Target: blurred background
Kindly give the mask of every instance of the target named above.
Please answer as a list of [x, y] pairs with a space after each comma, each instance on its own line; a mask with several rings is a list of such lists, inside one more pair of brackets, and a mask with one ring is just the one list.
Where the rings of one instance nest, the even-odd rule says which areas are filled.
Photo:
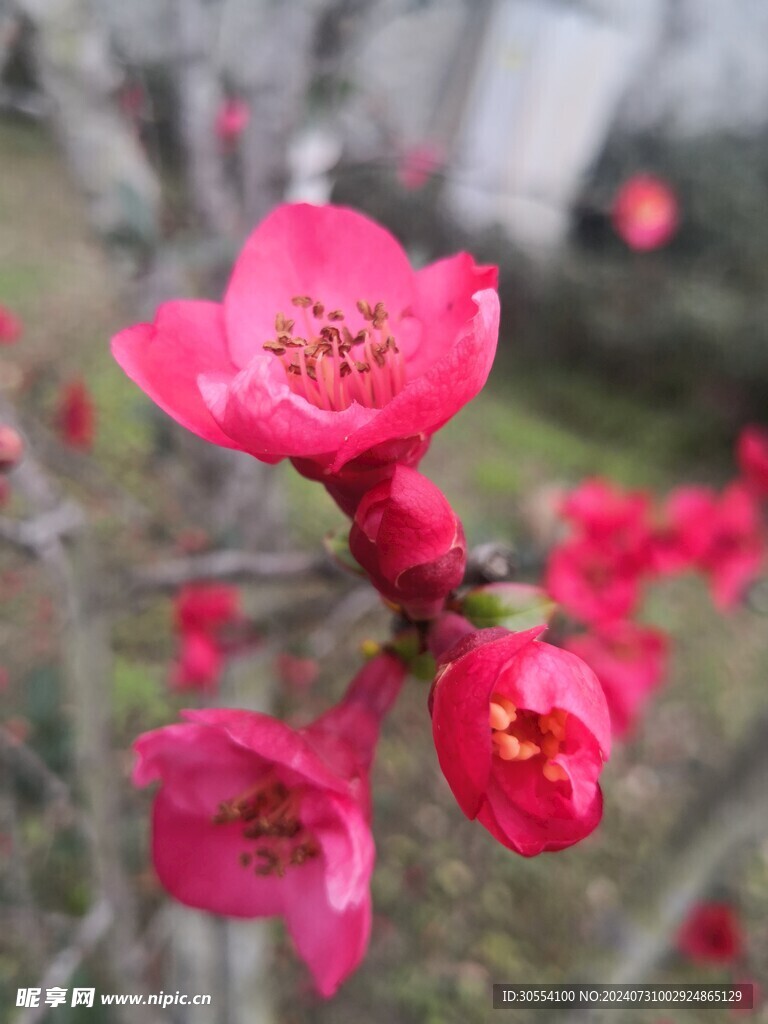
[[[374, 931], [368, 959], [330, 1004], [316, 1000], [279, 924], [223, 922], [169, 903], [152, 874], [147, 844], [150, 797], [129, 787], [130, 744], [138, 733], [174, 720], [180, 707], [209, 702], [266, 709], [303, 723], [339, 696], [359, 663], [362, 640], [387, 636], [387, 615], [375, 600], [323, 563], [319, 537], [344, 523], [325, 492], [291, 472], [205, 445], [161, 414], [110, 360], [108, 338], [173, 296], [221, 296], [236, 251], [258, 219], [283, 199], [346, 203], [376, 216], [402, 240], [416, 266], [463, 248], [500, 267], [503, 320], [497, 363], [486, 391], [436, 438], [424, 466], [461, 514], [471, 544], [502, 540], [530, 572], [555, 537], [552, 494], [596, 473], [661, 495], [678, 482], [721, 484], [733, 474], [733, 442], [742, 424], [768, 419], [768, 9], [760, 0], [102, 0], [0, 0], [0, 295], [7, 343], [0, 348], [0, 421], [23, 430], [27, 455], [7, 480], [0, 525], [0, 1020], [155, 1021], [148, 1008], [14, 1008], [18, 987], [92, 985], [100, 992], [211, 992], [213, 1008], [169, 1007], [161, 1019], [224, 1024], [486, 1021], [492, 982], [754, 980], [768, 986], [767, 598], [764, 590], [727, 618], [715, 613], [700, 581], [684, 578], [654, 589], [642, 618], [671, 632], [675, 647], [665, 686], [605, 771], [606, 816], [598, 832], [575, 849], [526, 862], [462, 817], [436, 765], [423, 683], [410, 683], [384, 732], [375, 775]], [[242, 609], [223, 642], [226, 666], [219, 694], [177, 693], [168, 683], [178, 669], [176, 594], [181, 584], [205, 578], [237, 583]], [[692, 906], [714, 900], [734, 908], [744, 945], [732, 962], [701, 966], [676, 950], [677, 928]], [[636, 176], [661, 182], [675, 209], [657, 243], [640, 243], [617, 214], [617, 194]], [[626, 1021], [726, 1021], [729, 1011], [621, 1011]]]

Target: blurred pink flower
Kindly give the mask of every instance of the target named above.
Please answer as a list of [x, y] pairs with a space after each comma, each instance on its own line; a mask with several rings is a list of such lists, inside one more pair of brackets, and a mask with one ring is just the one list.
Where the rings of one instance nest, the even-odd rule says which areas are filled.
[[250, 120], [250, 110], [247, 104], [241, 97], [229, 97], [222, 100], [217, 111], [214, 124], [215, 133], [222, 144], [228, 148], [233, 147], [244, 132]]
[[171, 668], [169, 683], [172, 689], [214, 692], [218, 689], [225, 660], [225, 648], [223, 634], [226, 628], [242, 619], [239, 590], [222, 584], [188, 584], [179, 591], [174, 600], [174, 626], [178, 639], [178, 651]]
[[643, 565], [634, 550], [627, 551], [606, 541], [602, 542], [592, 539], [573, 538], [554, 548], [550, 553], [546, 570], [545, 585], [550, 596], [567, 612], [575, 618], [591, 624], [627, 619], [637, 605], [641, 592]]
[[667, 635], [659, 630], [640, 626], [628, 621], [603, 624], [593, 632], [568, 637], [563, 646], [585, 662], [595, 673], [605, 693], [611, 718], [612, 731], [617, 735], [624, 735], [633, 727], [651, 694], [662, 680], [665, 672], [669, 646]]
[[649, 174], [638, 174], [627, 180], [620, 188], [614, 199], [612, 217], [615, 231], [629, 247], [639, 251], [653, 250], [666, 244], [674, 235], [678, 227], [679, 213], [677, 197], [668, 184], [660, 179]]
[[768, 498], [768, 429], [755, 425], [744, 427], [739, 437], [737, 445], [737, 455], [739, 467], [744, 480], [751, 489], [762, 499]]
[[570, 846], [590, 834], [602, 818], [602, 797], [597, 780], [610, 750], [610, 727], [608, 709], [599, 683], [591, 669], [571, 653], [535, 640], [541, 626], [515, 634], [499, 627], [468, 634], [441, 658], [432, 694], [433, 736], [442, 772], [466, 817], [478, 820], [500, 843], [527, 857]]
[[154, 805], [152, 845], [155, 868], [164, 887], [182, 903], [219, 914], [240, 917], [283, 916], [297, 951], [309, 966], [319, 993], [328, 998], [362, 959], [368, 944], [371, 915], [369, 882], [375, 856], [370, 827], [369, 771], [382, 719], [399, 693], [405, 668], [390, 655], [382, 655], [367, 664], [353, 680], [343, 702], [309, 726], [297, 731], [266, 715], [240, 710], [218, 709], [182, 712], [186, 721], [144, 734], [134, 743], [138, 757], [133, 779], [138, 786], [160, 781]]
[[404, 188], [410, 191], [421, 190], [438, 169], [443, 165], [445, 158], [443, 147], [434, 142], [425, 141], [406, 148], [401, 155], [397, 168], [397, 176], [400, 183]]
[[0, 344], [9, 344], [15, 342], [21, 336], [23, 329], [22, 321], [6, 307], [0, 304]]
[[247, 451], [268, 464], [290, 457], [299, 471], [322, 482], [345, 511], [352, 515], [363, 493], [389, 476], [397, 463], [416, 464], [426, 450], [431, 435], [480, 391], [490, 371], [497, 341], [499, 305], [495, 289], [497, 268], [479, 266], [465, 253], [413, 272], [403, 249], [386, 230], [352, 210], [333, 206], [283, 205], [271, 213], [251, 235], [237, 261], [223, 304], [198, 301], [169, 302], [160, 307], [154, 323], [126, 328], [113, 339], [113, 354], [124, 370], [162, 408], [193, 432], [216, 444]]

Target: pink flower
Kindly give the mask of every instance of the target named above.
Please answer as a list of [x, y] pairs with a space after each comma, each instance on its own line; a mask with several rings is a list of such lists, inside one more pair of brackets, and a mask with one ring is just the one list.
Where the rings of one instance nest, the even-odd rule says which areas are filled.
[[606, 541], [574, 538], [559, 545], [550, 552], [546, 573], [546, 588], [553, 599], [575, 618], [591, 624], [624, 619], [634, 610], [640, 596], [642, 566], [635, 551], [627, 551]]
[[163, 886], [182, 903], [219, 914], [238, 917], [283, 916], [297, 951], [309, 966], [319, 992], [328, 998], [361, 960], [367, 947], [371, 916], [369, 882], [375, 856], [370, 827], [369, 772], [381, 720], [397, 696], [404, 674], [404, 666], [390, 655], [382, 655], [367, 664], [354, 679], [343, 702], [305, 729], [296, 731], [269, 716], [244, 710], [216, 709], [183, 712], [186, 721], [144, 734], [134, 743], [138, 758], [133, 779], [138, 786], [160, 780], [153, 811], [152, 846], [155, 869]]
[[583, 839], [598, 825], [602, 814], [602, 797], [597, 780], [610, 748], [610, 724], [605, 698], [593, 672], [574, 655], [536, 640], [538, 628], [515, 634], [500, 628], [481, 630], [463, 637], [443, 658], [432, 692], [433, 733], [440, 766], [463, 812], [471, 819], [477, 819], [502, 844], [525, 856], [562, 849]]
[[250, 121], [250, 110], [244, 100], [238, 97], [228, 97], [222, 101], [217, 111], [214, 126], [215, 133], [222, 144], [229, 148], [233, 147], [244, 131]]
[[668, 653], [668, 637], [663, 632], [626, 621], [604, 624], [593, 632], [568, 637], [563, 646], [586, 663], [595, 673], [605, 693], [611, 718], [612, 731], [618, 735], [624, 735], [631, 729], [651, 694], [661, 681], [665, 672]]
[[16, 341], [21, 336], [23, 329], [22, 321], [6, 307], [0, 304], [0, 344], [10, 344]]
[[198, 630], [208, 632], [214, 632], [241, 618], [240, 593], [237, 588], [221, 584], [207, 584], [195, 583], [184, 586], [177, 594], [174, 601], [174, 618], [177, 629], [181, 631]]
[[650, 175], [639, 174], [632, 177], [622, 185], [614, 200], [612, 215], [614, 227], [617, 233], [630, 248], [640, 251], [656, 249], [666, 244], [675, 234], [679, 221], [678, 201], [672, 189], [663, 181]]
[[619, 535], [635, 543], [645, 539], [650, 501], [649, 496], [642, 492], [625, 492], [612, 482], [598, 478], [587, 479], [567, 494], [562, 503], [561, 514], [585, 536], [598, 540], [609, 538], [614, 539]]
[[56, 424], [60, 438], [68, 446], [86, 451], [92, 448], [95, 432], [95, 408], [89, 391], [83, 380], [76, 379], [63, 386], [60, 393], [56, 418]]
[[437, 170], [441, 167], [445, 159], [443, 148], [437, 143], [425, 141], [405, 149], [398, 164], [397, 175], [400, 184], [409, 191], [419, 190], [424, 187]]
[[754, 425], [743, 428], [737, 443], [737, 458], [743, 479], [756, 495], [764, 499], [768, 498], [768, 429]]
[[169, 683], [171, 689], [179, 691], [190, 690], [198, 690], [202, 692], [214, 693], [218, 690], [224, 665], [224, 657], [218, 642], [207, 633], [191, 630], [180, 634], [177, 653], [170, 670]]
[[323, 481], [340, 504], [351, 514], [364, 492], [390, 475], [397, 462], [415, 465], [426, 449], [430, 436], [480, 391], [490, 371], [498, 335], [496, 268], [477, 266], [466, 253], [413, 272], [401, 247], [387, 231], [352, 210], [330, 206], [284, 205], [272, 212], [251, 235], [236, 264], [222, 305], [198, 301], [169, 302], [159, 308], [155, 322], [124, 329], [113, 341], [113, 354], [124, 370], [161, 407], [184, 426], [213, 443], [246, 451], [269, 464], [291, 457], [301, 473]]
[[765, 543], [759, 507], [754, 497], [744, 485], [738, 482], [730, 485], [720, 494], [703, 487], [680, 488], [672, 496], [667, 508], [668, 531], [672, 539], [666, 557], [668, 566], [674, 567], [676, 557], [678, 568], [694, 567], [709, 576], [715, 605], [724, 610], [732, 607], [738, 602], [746, 588], [758, 575], [765, 555]]
[[178, 650], [170, 672], [169, 684], [173, 690], [199, 690], [205, 692], [217, 692], [225, 662], [225, 643], [223, 634], [227, 627], [241, 620], [240, 595], [236, 588], [218, 584], [189, 584], [180, 590], [174, 600], [174, 625], [178, 638]]
[[679, 951], [694, 963], [707, 964], [727, 964], [737, 960], [741, 954], [743, 946], [742, 930], [738, 915], [728, 903], [709, 902], [700, 904], [694, 907], [678, 933], [677, 944]]
[[397, 465], [391, 478], [375, 487], [362, 498], [356, 512], [349, 539], [351, 553], [365, 570], [376, 589], [390, 602], [401, 607], [412, 620], [424, 620], [436, 617], [442, 609], [447, 597], [462, 581], [466, 564], [466, 543], [461, 523], [443, 494], [432, 482], [413, 469]]

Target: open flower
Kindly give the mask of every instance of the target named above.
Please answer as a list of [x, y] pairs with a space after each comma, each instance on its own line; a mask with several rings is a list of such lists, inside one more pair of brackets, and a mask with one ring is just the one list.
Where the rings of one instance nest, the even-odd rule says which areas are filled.
[[213, 443], [245, 451], [270, 464], [291, 457], [301, 473], [323, 480], [345, 510], [352, 513], [364, 491], [389, 476], [398, 461], [414, 466], [427, 448], [430, 436], [481, 390], [490, 370], [497, 340], [499, 315], [495, 268], [478, 266], [464, 253], [414, 272], [402, 248], [387, 231], [351, 209], [302, 205], [281, 205], [250, 236], [235, 266], [223, 303], [179, 301], [161, 305], [154, 322], [127, 328], [113, 339], [113, 354], [124, 370], [157, 404], [187, 428]]
[[610, 713], [612, 730], [617, 735], [624, 735], [631, 729], [651, 694], [663, 679], [668, 653], [668, 638], [662, 631], [625, 621], [604, 624], [593, 632], [570, 636], [563, 646], [585, 662], [597, 675], [606, 697]]
[[440, 490], [429, 480], [416, 471], [399, 465], [389, 479], [365, 494], [358, 507], [349, 537], [350, 552], [365, 570], [376, 589], [389, 601], [402, 607], [412, 619], [431, 619], [438, 615], [451, 591], [461, 583], [466, 563], [466, 543], [461, 522]]
[[462, 810], [471, 819], [478, 819], [499, 842], [525, 856], [567, 847], [587, 836], [599, 823], [602, 812], [602, 797], [597, 780], [610, 748], [610, 724], [605, 698], [595, 675], [577, 656], [537, 640], [541, 626], [518, 634], [497, 627], [468, 634], [444, 655], [431, 695], [433, 732], [440, 766]]
[[161, 783], [154, 802], [152, 846], [155, 869], [163, 886], [183, 904], [236, 918], [282, 915], [299, 955], [308, 963], [319, 992], [327, 998], [359, 963], [367, 948], [371, 917], [369, 882], [375, 856], [370, 827], [369, 771], [382, 719], [397, 695], [405, 672], [401, 663], [387, 653], [369, 662], [355, 677], [342, 703], [307, 728], [297, 731], [264, 714], [234, 709], [184, 711], [185, 722], [145, 733], [134, 743], [138, 758], [134, 774], [135, 784]]
[[573, 617], [590, 624], [614, 621], [626, 618], [634, 609], [640, 599], [644, 561], [637, 550], [612, 543], [608, 540], [601, 541], [590, 538], [571, 538], [551, 550], [546, 571], [546, 589], [554, 600]]

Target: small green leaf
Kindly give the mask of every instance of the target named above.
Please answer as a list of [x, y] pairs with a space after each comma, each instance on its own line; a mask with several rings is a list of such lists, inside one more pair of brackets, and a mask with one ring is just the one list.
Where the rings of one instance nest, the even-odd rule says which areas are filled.
[[461, 604], [461, 612], [476, 628], [485, 628], [501, 626], [516, 632], [547, 623], [555, 612], [557, 606], [542, 588], [527, 584], [511, 583], [494, 583], [471, 590], [464, 597]]

